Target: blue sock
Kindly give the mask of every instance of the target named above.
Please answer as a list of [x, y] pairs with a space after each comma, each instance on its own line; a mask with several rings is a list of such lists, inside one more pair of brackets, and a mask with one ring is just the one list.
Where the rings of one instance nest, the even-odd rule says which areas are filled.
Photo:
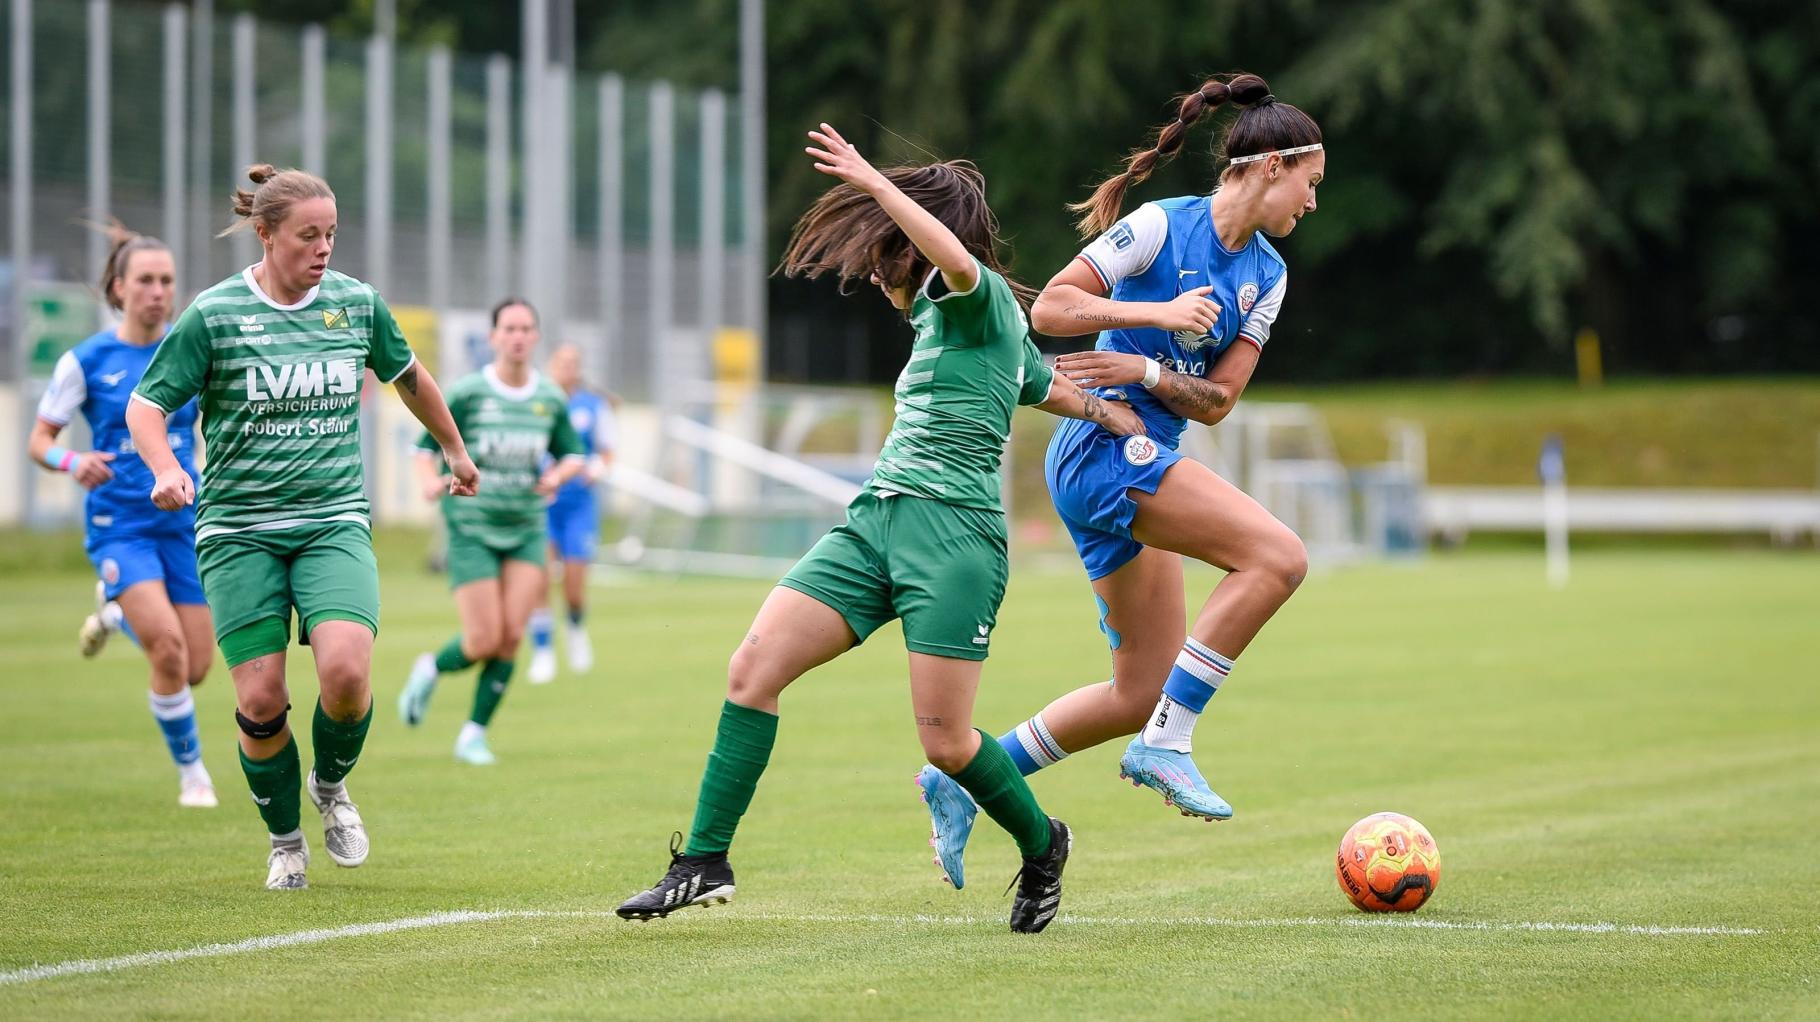
[[1166, 682], [1155, 712], [1139, 738], [1142, 743], [1155, 748], [1168, 749], [1186, 754], [1192, 751], [1192, 733], [1199, 716], [1234, 666], [1234, 661], [1193, 638], [1188, 637]]
[[1010, 756], [1022, 775], [1026, 776], [1061, 761], [1069, 755], [1050, 734], [1040, 713], [998, 738], [999, 743]]
[[550, 648], [553, 640], [553, 620], [548, 608], [539, 608], [534, 610], [529, 620], [528, 629], [534, 648], [541, 650]]
[[182, 692], [171, 695], [149, 694], [150, 709], [164, 736], [172, 759], [179, 767], [194, 763], [201, 758], [200, 738], [196, 723], [193, 698], [187, 688]]

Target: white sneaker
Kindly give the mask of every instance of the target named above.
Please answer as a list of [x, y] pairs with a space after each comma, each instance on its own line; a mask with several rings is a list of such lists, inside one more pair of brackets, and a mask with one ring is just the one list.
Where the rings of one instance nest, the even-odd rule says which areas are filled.
[[312, 802], [321, 814], [324, 826], [324, 846], [333, 861], [339, 866], [346, 868], [358, 867], [367, 859], [370, 849], [369, 839], [357, 807], [348, 797], [345, 782], [332, 790], [321, 789], [313, 769], [307, 778], [306, 787]]
[[557, 659], [553, 647], [534, 648], [527, 675], [529, 682], [533, 684], [545, 684], [554, 680], [557, 673]]
[[310, 857], [307, 843], [303, 843], [296, 849], [273, 847], [268, 858], [268, 875], [265, 886], [270, 890], [303, 889], [308, 888], [307, 869]]
[[570, 628], [567, 633], [568, 661], [571, 670], [576, 673], [585, 673], [591, 670], [594, 660], [591, 642], [587, 632], [581, 628]]
[[105, 583], [97, 581], [95, 588], [96, 610], [85, 618], [79, 630], [79, 653], [85, 658], [92, 658], [102, 651], [112, 630], [107, 623], [107, 610], [110, 604], [105, 595], [106, 591]]

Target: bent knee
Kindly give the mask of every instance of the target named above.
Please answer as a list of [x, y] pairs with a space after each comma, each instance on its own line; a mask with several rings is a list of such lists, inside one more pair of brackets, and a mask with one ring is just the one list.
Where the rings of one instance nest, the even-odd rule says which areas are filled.
[[250, 720], [261, 723], [273, 721], [287, 710], [287, 697], [282, 688], [263, 688], [255, 689], [247, 688], [238, 693], [237, 702], [238, 713]]
[[959, 733], [937, 732], [925, 729], [921, 736], [923, 750], [927, 761], [938, 769], [952, 776], [966, 768], [978, 754], [978, 747], [974, 740], [976, 734], [970, 729]]
[[173, 679], [185, 677], [189, 670], [188, 653], [184, 639], [179, 635], [160, 634], [145, 638], [144, 653], [155, 675]]
[[1273, 546], [1272, 554], [1266, 568], [1284, 587], [1287, 593], [1293, 593], [1307, 576], [1308, 568], [1308, 556], [1305, 544], [1294, 532], [1284, 529], [1284, 535]]

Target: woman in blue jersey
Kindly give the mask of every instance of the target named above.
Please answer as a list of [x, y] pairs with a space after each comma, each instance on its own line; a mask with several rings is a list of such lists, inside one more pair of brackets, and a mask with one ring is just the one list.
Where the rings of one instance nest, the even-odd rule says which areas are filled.
[[[595, 488], [608, 474], [617, 444], [617, 426], [611, 399], [587, 388], [581, 372], [581, 352], [575, 344], [563, 344], [552, 353], [546, 366], [551, 379], [567, 393], [570, 421], [581, 440], [587, 460], [583, 472], [560, 487], [547, 512], [551, 562], [561, 581], [566, 606], [568, 659], [570, 669], [579, 675], [592, 669], [593, 652], [585, 625], [586, 581], [600, 533], [600, 510]], [[556, 673], [553, 623], [546, 596], [532, 613], [529, 630], [534, 648], [527, 678], [539, 685], [553, 680]]]
[[[1147, 436], [1117, 437], [1089, 422], [1063, 421], [1052, 438], [1045, 469], [1054, 504], [1073, 538], [1094, 589], [1113, 656], [1114, 680], [1069, 692], [999, 740], [1026, 775], [1085, 748], [1141, 730], [1121, 760], [1121, 776], [1156, 790], [1185, 815], [1226, 820], [1233, 809], [1208, 786], [1190, 756], [1194, 723], [1237, 659], [1306, 573], [1306, 550], [1296, 535], [1244, 492], [1175, 450], [1186, 419], [1215, 425], [1231, 411], [1257, 364], [1288, 286], [1285, 263], [1265, 237], [1285, 237], [1315, 206], [1325, 162], [1320, 129], [1306, 113], [1276, 100], [1261, 77], [1241, 74], [1208, 81], [1179, 100], [1177, 118], [1076, 210], [1090, 245], [1050, 281], [1031, 310], [1035, 329], [1058, 337], [1099, 333], [1094, 350], [1059, 356], [1056, 371], [1102, 396], [1126, 399], [1144, 419]], [[1179, 151], [1191, 125], [1228, 102], [1239, 108], [1217, 151], [1226, 163], [1214, 193], [1148, 202], [1120, 220], [1125, 191]], [[938, 862], [956, 885], [974, 809], [950, 780], [928, 767], [919, 778], [934, 819]], [[1181, 556], [1191, 556], [1228, 572], [1185, 629]]]
[[[129, 398], [166, 331], [175, 301], [175, 263], [165, 243], [117, 227], [99, 286], [106, 302], [123, 316], [118, 326], [95, 334], [60, 358], [39, 407], [28, 445], [32, 459], [51, 471], [66, 472], [88, 490], [84, 510], [86, 550], [98, 573], [103, 607], [84, 624], [80, 643], [85, 656], [98, 653], [109, 631], [124, 625], [150, 662], [150, 707], [179, 771], [181, 806], [212, 807], [218, 804], [210, 776], [203, 764], [190, 687], [204, 680], [213, 655], [211, 618], [198, 577], [194, 547], [194, 511], [166, 515], [148, 500], [152, 477], [133, 446], [124, 417]], [[184, 470], [193, 477], [197, 404], [191, 400], [167, 418], [169, 441]], [[57, 445], [58, 436], [80, 410], [93, 434], [94, 450], [73, 453]]]

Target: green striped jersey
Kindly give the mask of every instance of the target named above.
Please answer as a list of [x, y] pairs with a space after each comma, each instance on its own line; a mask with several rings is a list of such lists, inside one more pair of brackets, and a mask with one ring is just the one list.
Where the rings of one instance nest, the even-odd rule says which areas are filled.
[[869, 484], [876, 491], [926, 497], [965, 507], [1002, 511], [999, 466], [1015, 405], [1041, 403], [1046, 399], [1053, 375], [1029, 337], [1028, 323], [1005, 278], [975, 262], [980, 275], [973, 289], [965, 293], [949, 292], [939, 271], [932, 271], [911, 303], [911, 320], [916, 340], [895, 387], [895, 423], [882, 449]]
[[332, 270], [295, 304], [283, 306], [264, 293], [250, 267], [202, 292], [173, 325], [134, 391], [133, 398], [166, 412], [199, 395], [206, 459], [199, 499], [197, 538], [335, 519], [370, 524], [360, 444], [360, 393], [367, 368], [389, 384], [414, 365], [414, 356], [383, 300], [372, 286]]
[[[504, 384], [491, 365], [452, 382], [445, 397], [469, 454], [481, 476], [476, 497], [443, 496], [442, 509], [450, 529], [494, 547], [518, 546], [527, 537], [543, 534], [547, 499], [535, 491], [546, 453], [557, 458], [583, 457], [584, 447], [569, 418], [567, 396], [555, 384], [534, 370], [526, 383], [515, 388]], [[433, 453], [441, 448], [426, 431], [417, 446]]]

